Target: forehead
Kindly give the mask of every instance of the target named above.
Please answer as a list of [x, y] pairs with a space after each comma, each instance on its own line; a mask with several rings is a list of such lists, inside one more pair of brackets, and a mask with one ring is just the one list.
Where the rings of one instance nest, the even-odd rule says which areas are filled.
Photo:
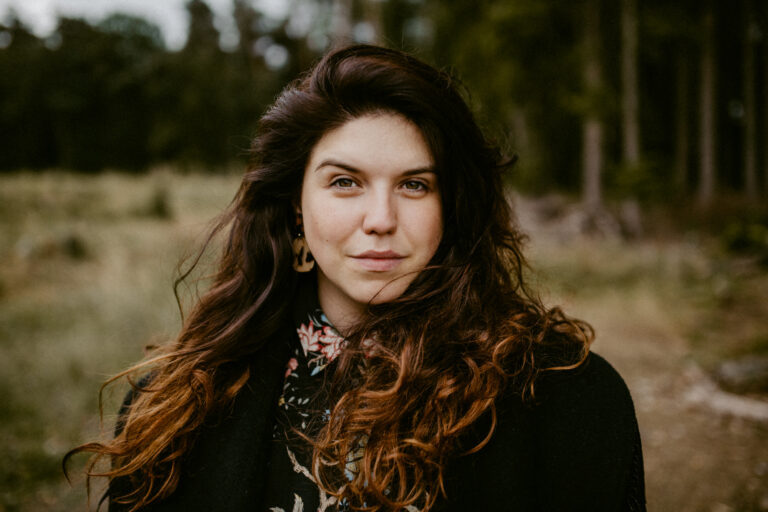
[[430, 168], [435, 164], [430, 150], [419, 128], [412, 122], [403, 116], [390, 113], [376, 113], [355, 118], [324, 134], [314, 147], [310, 155], [308, 167], [319, 165], [320, 160], [329, 158], [340, 160], [351, 166], [359, 165], [363, 171], [368, 166], [395, 168]]

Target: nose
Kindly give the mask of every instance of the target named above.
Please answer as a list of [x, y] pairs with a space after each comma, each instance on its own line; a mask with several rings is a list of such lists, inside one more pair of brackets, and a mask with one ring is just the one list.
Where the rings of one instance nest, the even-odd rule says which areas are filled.
[[395, 231], [397, 224], [397, 218], [395, 199], [388, 194], [384, 193], [378, 193], [367, 199], [365, 206], [365, 213], [363, 221], [363, 231], [367, 234], [390, 234]]

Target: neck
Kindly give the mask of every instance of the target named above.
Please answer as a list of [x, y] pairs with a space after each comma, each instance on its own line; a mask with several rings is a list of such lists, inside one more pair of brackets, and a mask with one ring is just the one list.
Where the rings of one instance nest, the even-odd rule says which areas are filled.
[[363, 316], [365, 310], [365, 306], [352, 300], [337, 289], [337, 288], [321, 278], [318, 279], [318, 300], [321, 308], [328, 319], [337, 331], [343, 335], [349, 331]]

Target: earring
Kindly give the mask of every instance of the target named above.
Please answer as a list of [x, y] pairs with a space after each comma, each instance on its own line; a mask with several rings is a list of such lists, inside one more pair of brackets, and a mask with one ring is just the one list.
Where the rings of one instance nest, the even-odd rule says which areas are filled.
[[303, 233], [303, 224], [301, 214], [298, 214], [297, 219], [297, 231], [296, 236], [293, 240], [292, 244], [293, 252], [293, 268], [298, 272], [305, 273], [310, 271], [313, 269], [315, 262]]

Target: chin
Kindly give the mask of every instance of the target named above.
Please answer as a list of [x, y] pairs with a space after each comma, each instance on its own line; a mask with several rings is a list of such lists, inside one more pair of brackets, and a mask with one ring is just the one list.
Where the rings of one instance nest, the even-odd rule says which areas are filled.
[[407, 283], [395, 282], [393, 283], [387, 282], [368, 290], [365, 298], [362, 302], [371, 304], [372, 305], [378, 305], [393, 301], [402, 295], [405, 291], [410, 283], [410, 281]]

